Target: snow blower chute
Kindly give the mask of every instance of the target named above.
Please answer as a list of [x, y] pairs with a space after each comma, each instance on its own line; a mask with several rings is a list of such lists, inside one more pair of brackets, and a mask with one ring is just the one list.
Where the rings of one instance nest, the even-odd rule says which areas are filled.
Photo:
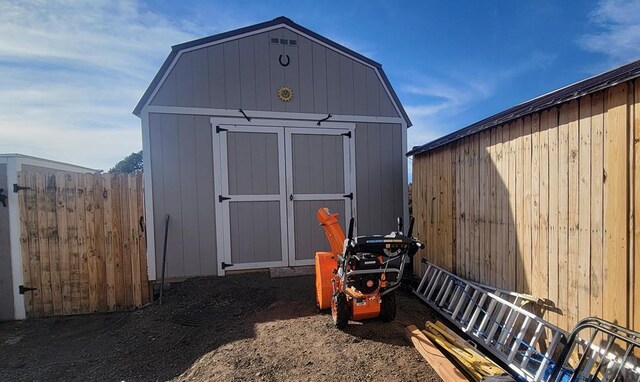
[[330, 309], [335, 326], [340, 329], [347, 326], [349, 319], [358, 320], [379, 317], [386, 322], [394, 321], [396, 313], [396, 303], [393, 291], [399, 287], [407, 258], [412, 256], [425, 245], [411, 235], [414, 221], [412, 216], [407, 234], [403, 234], [402, 219], [398, 218], [398, 230], [385, 236], [379, 235], [353, 237], [354, 218], [350, 219], [348, 235], [346, 239], [338, 220], [338, 213], [332, 213], [326, 208], [320, 208], [317, 213], [317, 220], [324, 229], [327, 238], [331, 247], [331, 252], [316, 252], [315, 257], [316, 283], [316, 303], [319, 310]]

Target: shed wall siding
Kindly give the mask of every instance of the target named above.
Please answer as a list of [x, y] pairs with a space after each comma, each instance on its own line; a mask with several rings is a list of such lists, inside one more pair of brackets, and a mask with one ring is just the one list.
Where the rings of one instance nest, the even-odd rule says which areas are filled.
[[[215, 237], [215, 198], [213, 180], [213, 163], [212, 128], [208, 116], [198, 116], [151, 113], [150, 118], [150, 146], [155, 225], [156, 262], [159, 276], [162, 263], [162, 252], [164, 236], [164, 215], [170, 214], [167, 254], [166, 277], [215, 275], [217, 261]], [[405, 158], [402, 149], [402, 124], [357, 123], [355, 133], [357, 222], [359, 235], [388, 233], [395, 228], [395, 218], [403, 214], [402, 162]]]
[[214, 207], [212, 131], [209, 117], [203, 116], [160, 114], [150, 114], [150, 145], [152, 181], [154, 206], [156, 262], [157, 269], [161, 270], [164, 233], [164, 214], [170, 215], [166, 262], [166, 277], [174, 277], [212, 275], [216, 274], [215, 218]]
[[[222, 109], [236, 109], [268, 111], [322, 113], [392, 117], [399, 116], [375, 71], [371, 68], [335, 51], [284, 28], [274, 30], [183, 53], [170, 72], [150, 104], [156, 106], [203, 107]], [[281, 102], [277, 96], [278, 88], [286, 85], [293, 89], [293, 99], [289, 102]], [[270, 43], [271, 38], [297, 40], [297, 46]], [[279, 64], [281, 54], [284, 62], [290, 56], [290, 64], [286, 67]]]
[[[12, 282], [10, 247], [9, 218], [8, 207], [4, 207], [0, 203], [0, 320], [14, 320], [13, 280]], [[7, 174], [7, 168], [6, 164], [0, 164], [0, 189], [4, 190], [4, 195], [8, 195]]]
[[[459, 140], [414, 158], [413, 208], [416, 219], [416, 234], [428, 244], [419, 255], [462, 276], [479, 282], [550, 299], [562, 313], [543, 312], [544, 318], [569, 331], [582, 317], [597, 316], [640, 331], [640, 240], [637, 208], [640, 177], [638, 173], [638, 131], [640, 127], [640, 81], [625, 83]], [[422, 274], [425, 266], [416, 260], [414, 272]]]
[[356, 171], [357, 221], [358, 235], [385, 234], [390, 232], [396, 228], [396, 218], [403, 215], [403, 181], [402, 164], [405, 158], [402, 148], [402, 125], [395, 124], [358, 123], [355, 131]]

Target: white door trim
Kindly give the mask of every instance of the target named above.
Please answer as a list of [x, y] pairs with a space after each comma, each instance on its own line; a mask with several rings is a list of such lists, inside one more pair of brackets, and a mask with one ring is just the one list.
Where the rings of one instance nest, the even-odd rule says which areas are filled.
[[[355, 136], [355, 126], [345, 126], [343, 129], [335, 128], [328, 129], [324, 128], [285, 128], [286, 166], [286, 173], [287, 195], [292, 195], [295, 199], [288, 199], [288, 218], [289, 266], [301, 266], [314, 264], [314, 259], [297, 260], [295, 252], [295, 229], [294, 210], [293, 205], [294, 201], [333, 200], [340, 200], [344, 201], [345, 208], [344, 212], [347, 223], [354, 214], [355, 204], [355, 191], [353, 187], [355, 183], [355, 175], [354, 160], [351, 158], [356, 154], [352, 149]], [[324, 135], [343, 136], [344, 193], [338, 194], [299, 194], [294, 196], [293, 188], [293, 154], [291, 138], [293, 134], [316, 135]], [[343, 195], [353, 193], [354, 197], [350, 202]]]
[[[225, 275], [221, 263], [231, 264], [231, 239], [229, 203], [233, 202], [254, 201], [280, 201], [280, 221], [282, 256], [280, 261], [235, 264], [231, 269], [236, 270], [286, 266], [288, 257], [286, 185], [284, 176], [279, 176], [279, 194], [255, 195], [229, 195], [228, 172], [228, 159], [227, 132], [260, 132], [276, 134], [278, 138], [278, 154], [279, 170], [281, 174], [285, 166], [284, 127], [252, 126], [233, 125], [223, 124], [213, 126], [214, 144], [217, 149], [214, 158], [214, 169], [218, 174], [215, 178], [219, 186], [215, 187], [216, 192], [215, 199], [220, 195], [233, 198], [229, 201], [216, 201], [216, 231], [218, 262], [218, 275]], [[219, 133], [215, 132], [217, 127], [225, 129]]]

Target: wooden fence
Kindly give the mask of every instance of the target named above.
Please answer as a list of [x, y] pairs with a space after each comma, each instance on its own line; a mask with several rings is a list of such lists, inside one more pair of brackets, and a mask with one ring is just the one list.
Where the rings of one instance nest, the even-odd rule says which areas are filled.
[[25, 292], [25, 305], [27, 317], [34, 317], [128, 310], [141, 306], [149, 301], [149, 291], [146, 260], [146, 243], [144, 229], [144, 207], [142, 174], [96, 174], [19, 172], [18, 185], [30, 188], [19, 192], [20, 232], [24, 285], [35, 290]]
[[[640, 223], [635, 212], [640, 210], [640, 81], [625, 83], [484, 131], [415, 157], [413, 163], [413, 210], [416, 217], [416, 234], [428, 244], [423, 256], [443, 267], [469, 279], [550, 299], [562, 313], [547, 312], [544, 317], [566, 329], [572, 328], [579, 319], [588, 316], [597, 316], [640, 331]], [[424, 272], [424, 267], [417, 262], [415, 272]]]

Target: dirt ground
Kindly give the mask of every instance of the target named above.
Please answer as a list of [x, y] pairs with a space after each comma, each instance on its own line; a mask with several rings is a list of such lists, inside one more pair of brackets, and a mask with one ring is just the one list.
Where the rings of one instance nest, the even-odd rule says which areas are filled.
[[313, 275], [271, 279], [268, 273], [251, 273], [220, 278], [196, 278], [172, 286], [162, 305], [153, 304], [135, 312], [28, 320], [0, 324], [0, 381], [11, 381], [240, 381], [440, 381], [438, 377], [404, 336], [404, 326], [411, 324], [421, 325], [431, 314], [428, 308], [407, 292], [399, 291], [397, 295], [398, 315], [395, 321], [387, 324], [375, 319], [360, 323], [352, 322], [344, 332], [334, 329], [329, 313], [317, 313], [315, 308]]

